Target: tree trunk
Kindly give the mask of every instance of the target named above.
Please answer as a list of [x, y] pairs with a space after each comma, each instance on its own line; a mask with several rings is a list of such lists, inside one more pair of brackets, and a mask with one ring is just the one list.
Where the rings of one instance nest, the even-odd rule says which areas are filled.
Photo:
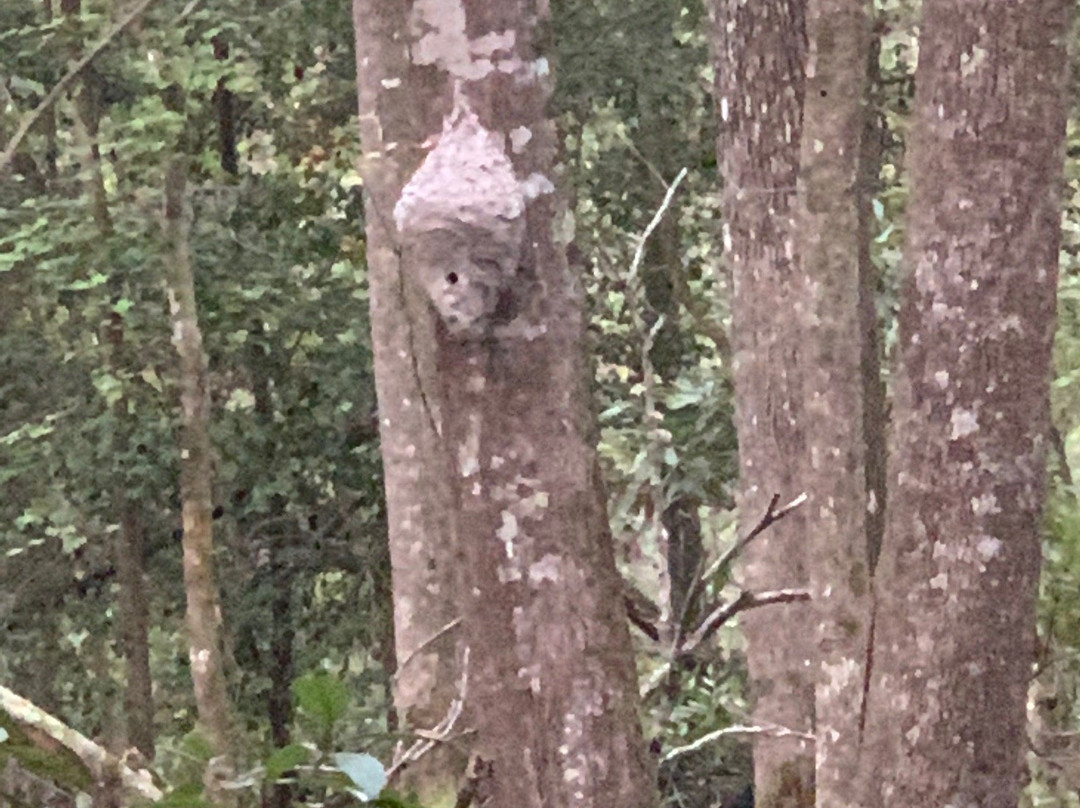
[[[145, 537], [139, 506], [129, 491], [129, 482], [122, 467], [114, 476], [113, 503], [119, 523], [119, 530], [113, 540], [111, 549], [119, 590], [117, 601], [119, 646], [125, 665], [123, 694], [124, 746], [136, 748], [148, 761], [155, 757], [154, 709], [149, 646], [150, 615], [143, 560]], [[109, 240], [115, 234], [102, 167], [98, 134], [102, 115], [102, 78], [96, 69], [89, 68], [84, 75], [76, 106], [79, 124], [76, 128], [89, 166], [85, 182], [87, 195], [91, 201], [90, 212], [100, 235], [99, 255], [94, 256], [101, 266], [108, 266]], [[125, 323], [123, 314], [113, 310], [104, 326], [104, 342], [108, 347], [106, 360], [113, 374], [121, 380], [132, 363], [131, 351], [125, 344]], [[125, 394], [113, 406], [115, 425], [114, 447], [119, 458], [129, 451], [133, 419], [128, 412], [129, 400]], [[108, 283], [114, 304], [124, 296], [124, 278], [114, 271]], [[65, 9], [68, 15], [78, 13], [79, 5]], [[55, 118], [51, 110], [48, 116], [55, 131]]]
[[[447, 656], [421, 643], [443, 619], [462, 618], [456, 679], [465, 698], [464, 723], [475, 731], [472, 762], [455, 802], [500, 807], [570, 805], [630, 808], [655, 805], [655, 786], [636, 715], [634, 663], [606, 516], [595, 493], [595, 455], [585, 359], [581, 284], [566, 267], [566, 214], [551, 180], [556, 149], [553, 123], [545, 117], [549, 63], [539, 52], [536, 26], [546, 23], [546, 3], [491, 1], [470, 3], [356, 0], [362, 135], [365, 147], [373, 327], [398, 617], [399, 698], [407, 682], [433, 687]], [[432, 661], [411, 669], [417, 649]], [[432, 601], [437, 620], [422, 610]]]
[[149, 632], [150, 626], [149, 603], [143, 562], [145, 538], [144, 529], [136, 506], [129, 501], [122, 506], [119, 534], [114, 543], [117, 580], [119, 587], [118, 605], [122, 654], [125, 661], [125, 676], [123, 702], [127, 744], [137, 749], [148, 761], [155, 758], [154, 706], [150, 665]]
[[[295, 678], [294, 650], [295, 634], [291, 567], [284, 559], [290, 541], [296, 541], [295, 531], [283, 524], [286, 500], [281, 494], [270, 496], [266, 510], [249, 516], [254, 523], [270, 523], [250, 531], [258, 547], [244, 548], [253, 554], [264, 547], [267, 552], [266, 583], [272, 591], [269, 612], [269, 655], [260, 658], [262, 670], [269, 679], [266, 708], [272, 742], [276, 748], [283, 748], [292, 742], [291, 732], [294, 714], [292, 685]], [[283, 374], [277, 356], [265, 346], [266, 335], [261, 322], [252, 324], [250, 346], [247, 355], [248, 376], [253, 395], [255, 417], [266, 439], [260, 443], [260, 455], [244, 485], [250, 492], [264, 481], [265, 470], [278, 467], [275, 411], [272, 393], [273, 382]], [[287, 808], [293, 803], [295, 788], [293, 783], [274, 783], [264, 798], [265, 808]]]
[[[173, 157], [168, 164], [165, 181], [165, 233], [169, 253], [166, 258], [166, 282], [172, 321], [172, 340], [179, 357], [181, 477], [184, 582], [187, 599], [186, 617], [190, 662], [199, 720], [215, 756], [221, 759], [219, 771], [227, 773], [234, 764], [235, 746], [234, 723], [223, 665], [220, 596], [214, 573], [212, 495], [214, 461], [209, 429], [210, 409], [208, 370], [197, 314], [186, 205], [187, 167], [183, 156]], [[214, 801], [221, 802], [220, 792]]]
[[[776, 314], [804, 311], [805, 299], [795, 246], [796, 182], [799, 164], [806, 41], [803, 0], [714, 0], [713, 41], [717, 63], [718, 147], [724, 186], [722, 205], [725, 247], [733, 277], [732, 309], [737, 423], [740, 457], [740, 514], [748, 526], [759, 518], [775, 493], [787, 500], [802, 492], [806, 441], [802, 425], [804, 355], [797, 324]], [[804, 602], [749, 611], [742, 617], [757, 725], [778, 725], [805, 732], [812, 729], [814, 694], [812, 614]], [[755, 740], [755, 791], [758, 806], [804, 806], [813, 805], [813, 745], [797, 738], [760, 735]], [[749, 590], [773, 590], [808, 585], [805, 510], [796, 510], [750, 545], [744, 558], [743, 583]]]
[[810, 308], [805, 323], [804, 426], [809, 461], [804, 479], [809, 497], [806, 540], [811, 548], [809, 568], [817, 627], [816, 748], [816, 804], [833, 808], [859, 805], [856, 784], [859, 769], [871, 606], [867, 525], [866, 448], [863, 427], [863, 325], [860, 315], [860, 216], [863, 174], [860, 165], [865, 124], [866, 83], [870, 4], [848, 0], [809, 0], [807, 11], [808, 52], [799, 185], [799, 246]]
[[[409, 5], [403, 0], [376, 3], [353, 0], [356, 25], [361, 136], [366, 157], [364, 165], [370, 311], [390, 549], [396, 661], [395, 706], [402, 727], [433, 728], [450, 713], [462, 680], [465, 640], [458, 623], [464, 590], [464, 569], [453, 524], [447, 518], [453, 507], [447, 460], [436, 426], [440, 413], [419, 379], [432, 376], [434, 362], [431, 327], [425, 306], [401, 277], [398, 239], [391, 214], [409, 171], [424, 157], [419, 145], [441, 125], [433, 104], [438, 88], [423, 69], [411, 66], [407, 54], [394, 40], [408, 30]], [[424, 805], [454, 804], [458, 777], [468, 761], [470, 737], [439, 746], [404, 771], [405, 786], [416, 790]]]
[[924, 0], [913, 137], [909, 153], [911, 187], [892, 438], [889, 512], [878, 576], [879, 604], [870, 699], [867, 806], [946, 805], [1015, 808], [1024, 776], [1025, 706], [1031, 673], [1047, 436], [1050, 348], [1054, 325], [1065, 114], [1065, 49], [1070, 4], [1063, 0], [1019, 0], [1007, 4], [966, 0]]

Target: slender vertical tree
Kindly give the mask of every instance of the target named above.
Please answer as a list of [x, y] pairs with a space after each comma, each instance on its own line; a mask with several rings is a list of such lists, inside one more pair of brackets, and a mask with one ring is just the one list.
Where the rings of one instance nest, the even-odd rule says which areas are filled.
[[809, 567], [816, 622], [818, 676], [815, 701], [816, 747], [815, 787], [817, 804], [834, 808], [858, 805], [857, 780], [861, 742], [869, 627], [871, 616], [867, 510], [866, 444], [863, 427], [863, 324], [860, 318], [860, 214], [864, 175], [860, 165], [865, 124], [870, 4], [848, 0], [809, 0], [807, 7], [808, 52], [799, 184], [799, 245], [809, 306], [803, 327], [807, 351], [804, 378], [804, 424], [808, 454], [803, 481], [809, 495], [806, 542], [811, 549]]
[[[655, 802], [654, 783], [637, 720], [634, 667], [611, 541], [598, 491], [583, 336], [583, 289], [567, 266], [568, 219], [553, 181], [557, 145], [553, 123], [546, 115], [551, 66], [544, 56], [548, 3], [524, 0], [355, 0], [361, 127], [366, 160], [367, 214], [376, 367], [393, 558], [401, 706], [417, 714], [409, 687], [429, 698], [449, 656], [466, 725], [473, 730], [471, 764], [450, 803], [498, 806], [648, 806]], [[456, 659], [428, 645], [428, 638], [456, 636], [463, 644]]]
[[902, 298], [886, 535], [878, 572], [879, 601], [868, 729], [867, 806], [943, 805], [1014, 808], [1022, 785], [1026, 695], [1031, 673], [1047, 436], [1050, 348], [1054, 322], [1065, 114], [1065, 44], [1070, 5], [1066, 0], [924, 0], [913, 137], [909, 153], [911, 191]]
[[[775, 493], [789, 499], [802, 491], [806, 439], [802, 424], [802, 376], [805, 359], [795, 312], [806, 312], [806, 297], [796, 249], [796, 182], [799, 168], [806, 43], [804, 0], [716, 0], [712, 6], [719, 126], [718, 148], [724, 187], [722, 201], [725, 249], [733, 280], [733, 348], [741, 484], [740, 511], [748, 521], [757, 518]], [[807, 731], [812, 728], [814, 699], [813, 622], [805, 603], [749, 611], [743, 618], [756, 723]], [[814, 751], [809, 741], [764, 734], [754, 739], [755, 782], [758, 805], [812, 806]], [[750, 589], [771, 590], [808, 584], [805, 512], [799, 509], [777, 524], [747, 549], [743, 571], [744, 583]]]
[[[130, 747], [136, 748], [149, 760], [155, 755], [153, 700], [149, 642], [149, 604], [143, 567], [145, 536], [142, 510], [136, 496], [131, 492], [125, 469], [115, 469], [112, 496], [119, 528], [112, 540], [112, 551], [119, 587], [117, 601], [118, 645], [125, 664], [123, 699], [123, 720], [122, 743], [114, 752]], [[86, 198], [90, 201], [88, 211], [100, 236], [94, 259], [100, 266], [109, 267], [110, 242], [115, 232], [105, 181], [99, 144], [99, 132], [103, 113], [103, 78], [94, 65], [85, 70], [76, 97], [76, 136], [87, 167], [83, 175]], [[125, 344], [125, 316], [115, 309], [103, 325], [103, 342], [107, 351], [105, 361], [117, 379], [123, 379], [131, 366], [131, 346]], [[115, 421], [114, 445], [118, 459], [128, 454], [133, 420], [129, 413], [129, 396], [123, 395], [112, 408]], [[74, 26], [82, 4], [77, 0], [68, 0], [61, 4], [68, 23]], [[113, 271], [109, 280], [113, 301], [117, 302], [123, 295], [124, 283], [121, 273]], [[55, 114], [51, 109], [44, 118], [55, 131]], [[81, 55], [80, 48], [72, 51], [73, 59]]]
[[[218, 774], [229, 774], [235, 763], [236, 729], [223, 666], [220, 596], [214, 571], [212, 510], [213, 450], [210, 435], [210, 399], [207, 360], [203, 344], [195, 296], [194, 269], [190, 250], [187, 199], [187, 161], [185, 156], [173, 155], [166, 166], [164, 226], [166, 246], [166, 285], [172, 322], [172, 340], [179, 359], [181, 478], [184, 582], [187, 602], [186, 619], [191, 670], [199, 721], [219, 762]], [[212, 784], [211, 795], [217, 805], [229, 802], [223, 791]]]

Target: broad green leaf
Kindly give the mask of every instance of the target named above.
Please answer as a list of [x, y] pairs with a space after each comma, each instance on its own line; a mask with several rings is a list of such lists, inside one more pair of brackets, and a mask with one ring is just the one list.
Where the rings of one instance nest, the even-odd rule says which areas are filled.
[[342, 716], [350, 701], [348, 690], [343, 682], [326, 672], [314, 672], [306, 675], [294, 682], [293, 690], [301, 709], [317, 720], [325, 727], [331, 726]]
[[291, 744], [275, 750], [266, 762], [265, 766], [266, 772], [266, 780], [275, 781], [279, 779], [288, 771], [309, 762], [311, 758], [311, 750], [300, 744]]

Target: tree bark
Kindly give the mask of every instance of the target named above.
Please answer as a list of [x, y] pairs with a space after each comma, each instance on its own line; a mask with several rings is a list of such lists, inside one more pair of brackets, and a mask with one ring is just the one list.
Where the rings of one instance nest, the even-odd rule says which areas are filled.
[[369, 258], [376, 365], [387, 484], [398, 630], [399, 690], [419, 678], [412, 655], [437, 656], [427, 666], [433, 680], [441, 661], [414, 626], [432, 600], [438, 619], [460, 617], [461, 660], [455, 673], [465, 700], [464, 720], [475, 732], [471, 765], [455, 801], [501, 807], [564, 805], [642, 807], [656, 804], [653, 774], [637, 722], [634, 663], [606, 516], [595, 493], [595, 457], [585, 358], [581, 283], [566, 267], [566, 213], [552, 181], [556, 144], [553, 122], [545, 117], [549, 66], [537, 37], [547, 23], [546, 2], [356, 0], [362, 134], [367, 163]]
[[[199, 720], [215, 756], [222, 759], [219, 771], [228, 771], [235, 763], [235, 725], [224, 672], [221, 639], [222, 621], [220, 597], [214, 571], [212, 479], [214, 472], [214, 458], [210, 435], [210, 404], [208, 370], [197, 313], [186, 204], [187, 167], [184, 156], [174, 156], [167, 165], [165, 181], [165, 235], [169, 252], [166, 258], [166, 283], [173, 329], [171, 337], [179, 358], [181, 478], [184, 583], [187, 600], [186, 617], [190, 662]], [[210, 788], [216, 803], [224, 801], [223, 795]]]
[[[440, 413], [420, 383], [421, 375], [430, 377], [434, 365], [433, 336], [425, 305], [401, 276], [398, 239], [391, 214], [408, 172], [424, 157], [419, 145], [441, 125], [433, 104], [438, 88], [428, 70], [413, 66], [395, 39], [409, 30], [408, 2], [355, 2], [361, 137], [366, 158], [364, 165], [367, 248], [371, 324], [390, 550], [396, 661], [395, 706], [401, 726], [427, 729], [437, 725], [449, 714], [458, 693], [466, 644], [458, 622], [464, 590], [464, 569], [453, 524], [445, 517], [453, 507], [447, 460], [436, 426]], [[454, 804], [458, 776], [469, 759], [470, 737], [440, 746], [405, 770], [402, 783], [416, 791], [424, 804]]]
[[1050, 346], [1054, 327], [1065, 116], [1065, 49], [1070, 4], [1062, 0], [925, 0], [923, 7], [913, 139], [909, 152], [911, 187], [892, 438], [889, 511], [878, 577], [879, 604], [870, 699], [867, 806], [945, 805], [1015, 808], [1024, 778], [1025, 706], [1031, 673], [1049, 411]]
[[859, 805], [856, 786], [861, 747], [869, 626], [871, 613], [867, 518], [866, 444], [863, 427], [863, 326], [860, 309], [860, 219], [863, 175], [860, 164], [865, 126], [866, 89], [870, 4], [848, 0], [809, 0], [807, 10], [808, 51], [799, 184], [799, 246], [810, 308], [805, 323], [804, 427], [809, 460], [804, 479], [809, 497], [806, 540], [812, 548], [809, 565], [816, 624], [816, 804], [836, 808]]
[[143, 561], [145, 538], [144, 528], [136, 506], [129, 501], [123, 504], [120, 516], [120, 529], [114, 545], [119, 592], [118, 605], [122, 654], [125, 661], [125, 677], [123, 701], [127, 744], [137, 749], [148, 761], [155, 758], [155, 726], [149, 642], [150, 616]]
[[[775, 493], [786, 502], [802, 492], [806, 441], [802, 425], [804, 356], [797, 321], [805, 312], [805, 297], [796, 248], [796, 181], [799, 167], [806, 42], [803, 0], [714, 0], [712, 33], [717, 67], [718, 150], [724, 185], [722, 202], [725, 248], [733, 278], [732, 322], [737, 426], [740, 456], [740, 515], [747, 526], [760, 516]], [[810, 732], [814, 718], [813, 617], [804, 602], [750, 611], [743, 618], [756, 723]], [[763, 734], [754, 738], [756, 804], [767, 806], [807, 806], [813, 804], [813, 745], [798, 737]], [[746, 550], [742, 575], [744, 587], [754, 592], [807, 586], [806, 512], [801, 508], [774, 526]], [[778, 317], [776, 312], [795, 313], [797, 317]]]

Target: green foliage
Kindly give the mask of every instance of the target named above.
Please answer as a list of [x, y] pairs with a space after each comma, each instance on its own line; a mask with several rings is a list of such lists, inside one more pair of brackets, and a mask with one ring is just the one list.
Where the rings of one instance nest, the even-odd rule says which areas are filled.
[[[172, 786], [167, 805], [200, 805], [209, 747], [197, 731], [184, 632], [178, 482], [176, 362], [161, 279], [167, 251], [160, 220], [164, 161], [181, 154], [190, 166], [191, 245], [210, 379], [219, 519], [215, 522], [232, 695], [239, 709], [245, 747], [264, 760], [266, 782], [288, 781], [347, 799], [350, 788], [372, 793], [378, 758], [388, 759], [389, 566], [375, 412], [349, 4], [285, 0], [162, 0], [134, 27], [120, 36], [30, 132], [0, 190], [0, 608], [5, 633], [0, 677], [86, 732], [116, 728], [125, 676], [120, 653], [115, 555], [123, 508], [135, 502], [150, 593], [150, 647], [161, 771]], [[554, 106], [562, 131], [576, 233], [571, 258], [589, 296], [601, 457], [621, 566], [648, 596], [658, 599], [665, 515], [676, 512], [693, 524], [708, 559], [732, 541], [737, 460], [727, 333], [730, 280], [723, 260], [705, 6], [692, 0], [557, 0], [553, 11], [558, 83]], [[1080, 528], [1074, 470], [1080, 462], [1080, 136], [1070, 123], [1053, 407], [1064, 450], [1054, 460], [1039, 631], [1062, 703], [1061, 731], [1079, 727]], [[881, 273], [879, 312], [893, 346], [907, 195], [904, 158], [917, 49], [915, 0], [877, 0], [881, 39], [877, 102], [882, 163], [873, 208], [871, 257]], [[0, 137], [6, 136], [113, 21], [100, 3], [84, 1], [80, 14], [48, 18], [45, 4], [0, 3]], [[743, 718], [747, 703], [740, 641], [734, 627], [647, 702], [649, 732], [668, 751]], [[747, 776], [746, 746], [735, 741], [674, 759], [663, 766], [666, 804], [690, 806], [733, 789]], [[690, 172], [631, 274], [632, 257], [669, 184], [684, 166]], [[642, 640], [639, 666], [647, 679], [668, 662], [667, 650]], [[384, 792], [369, 805], [414, 806], [415, 802]], [[269, 710], [295, 697], [301, 716]], [[231, 104], [235, 158], [230, 153], [226, 103]], [[83, 119], [88, 98], [96, 99], [95, 122]], [[727, 580], [716, 580], [705, 594], [719, 597]]]
[[208, 808], [209, 804], [204, 795], [201, 784], [196, 783], [180, 786], [172, 789], [159, 801], [155, 805], [164, 808]]
[[281, 779], [287, 772], [310, 762], [313, 752], [307, 746], [294, 743], [274, 750], [265, 763], [265, 775], [267, 780], [272, 782]]
[[328, 730], [343, 716], [350, 700], [348, 692], [344, 683], [326, 672], [316, 672], [301, 677], [292, 684], [300, 709], [315, 719], [321, 730]]
[[[100, 102], [95, 165], [76, 93], [62, 98], [23, 144], [13, 181], [0, 183], [0, 583], [5, 633], [0, 675], [85, 732], [116, 726], [125, 668], [111, 639], [119, 629], [114, 549], [123, 502], [136, 501], [150, 591], [151, 649], [159, 744], [158, 763], [178, 804], [198, 804], [208, 752], [199, 746], [184, 635], [179, 526], [176, 362], [161, 281], [165, 250], [160, 221], [163, 163], [174, 149], [189, 157], [193, 252], [201, 323], [210, 360], [216, 471], [218, 572], [223, 581], [233, 692], [250, 749], [269, 746], [268, 702], [289, 692], [293, 674], [275, 656], [287, 642], [295, 670], [329, 666], [345, 672], [333, 686], [353, 694], [346, 724], [339, 711], [320, 715], [343, 740], [384, 731], [386, 677], [378, 660], [390, 637], [380, 466], [375, 437], [361, 210], [355, 169], [357, 153], [351, 22], [347, 6], [288, 2], [212, 2], [190, 7], [165, 0], [113, 43], [74, 88], [92, 87]], [[69, 58], [110, 28], [113, 22], [86, 3], [78, 17], [47, 20], [42, 6], [0, 9], [0, 73], [13, 98], [0, 104], [0, 132], [29, 112], [64, 72]], [[223, 89], [231, 91], [239, 160], [235, 174], [225, 166], [220, 115]]]

